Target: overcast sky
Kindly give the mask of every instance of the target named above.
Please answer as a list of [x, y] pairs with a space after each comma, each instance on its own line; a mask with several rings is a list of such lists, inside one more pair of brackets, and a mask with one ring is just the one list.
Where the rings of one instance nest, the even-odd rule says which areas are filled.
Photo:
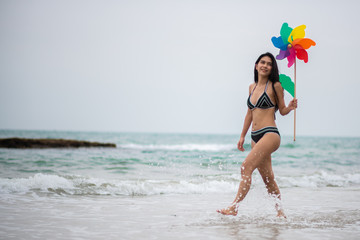
[[[297, 134], [316, 136], [360, 136], [359, 78], [360, 28], [359, 1], [342, 0], [297, 1], [173, 0], [141, 0], [115, 1], [73, 0], [69, 1], [31, 0], [0, 0], [0, 129], [59, 130], [90, 131], [197, 133], [219, 133], [240, 134], [247, 109], [248, 86], [252, 83], [254, 62], [261, 53], [268, 51], [276, 55], [279, 51], [271, 44], [271, 37], [280, 35], [281, 24], [286, 21], [292, 28], [306, 24], [306, 37], [313, 39], [318, 45], [309, 49], [309, 63], [297, 62], [297, 92], [299, 103], [297, 114]], [[282, 135], [292, 135], [293, 114], [283, 117], [277, 114], [277, 123]], [[278, 61], [281, 72], [293, 77], [293, 68], [287, 69], [287, 60]], [[286, 94], [286, 103], [290, 100], [290, 95]]]

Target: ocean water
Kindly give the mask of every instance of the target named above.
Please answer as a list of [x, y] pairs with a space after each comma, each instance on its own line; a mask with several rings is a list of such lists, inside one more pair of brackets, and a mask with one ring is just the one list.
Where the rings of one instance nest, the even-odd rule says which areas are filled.
[[240, 205], [238, 217], [217, 214], [216, 209], [227, 207], [235, 197], [240, 178], [240, 166], [250, 149], [249, 138], [244, 153], [236, 149], [238, 135], [163, 134], [33, 131], [0, 130], [0, 138], [13, 137], [40, 138], [62, 138], [116, 143], [118, 148], [42, 149], [0, 149], [0, 239], [276, 239], [360, 239], [360, 138], [298, 137], [294, 144], [291, 137], [282, 136], [282, 142], [278, 151], [273, 154], [273, 170], [282, 194], [283, 204], [287, 219], [277, 219], [273, 199], [267, 195], [265, 187], [258, 173], [254, 171], [252, 189]]

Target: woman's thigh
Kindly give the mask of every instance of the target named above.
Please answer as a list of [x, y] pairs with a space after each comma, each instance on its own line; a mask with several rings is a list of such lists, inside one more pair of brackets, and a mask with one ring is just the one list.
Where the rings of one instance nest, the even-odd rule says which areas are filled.
[[257, 152], [268, 156], [270, 155], [278, 149], [280, 145], [280, 136], [276, 133], [268, 132], [270, 133], [266, 133], [257, 143], [253, 145], [252, 150], [256, 151]]
[[266, 133], [256, 144], [252, 144], [252, 149], [248, 156], [246, 158], [243, 164], [243, 167], [247, 167], [248, 169], [252, 171], [259, 167], [259, 166], [263, 165], [264, 161], [268, 161], [269, 159], [271, 162], [271, 153], [272, 153], [278, 149], [280, 145], [280, 137], [278, 134], [274, 133]]

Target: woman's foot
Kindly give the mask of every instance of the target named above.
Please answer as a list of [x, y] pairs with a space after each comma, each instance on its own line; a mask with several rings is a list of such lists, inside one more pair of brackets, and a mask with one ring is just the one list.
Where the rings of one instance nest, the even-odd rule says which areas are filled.
[[219, 210], [217, 210], [217, 212], [222, 214], [225, 215], [229, 215], [236, 216], [238, 212], [237, 206], [235, 205], [231, 205], [230, 207]]
[[287, 218], [284, 212], [282, 211], [284, 210], [278, 210], [277, 217], [281, 218], [285, 218], [286, 219]]
[[281, 218], [285, 218], [285, 219], [287, 218], [285, 214], [281, 205], [281, 203], [277, 203], [275, 204], [275, 208], [277, 211], [277, 217]]

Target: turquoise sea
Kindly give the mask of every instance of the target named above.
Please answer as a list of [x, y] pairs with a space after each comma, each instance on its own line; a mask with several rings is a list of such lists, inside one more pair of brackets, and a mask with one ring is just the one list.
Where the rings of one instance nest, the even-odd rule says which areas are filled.
[[360, 239], [360, 138], [316, 137], [297, 137], [295, 144], [290, 136], [283, 136], [279, 150], [273, 154], [273, 169], [282, 194], [283, 204], [288, 219], [277, 219], [273, 200], [267, 196], [265, 187], [258, 173], [254, 171], [252, 187], [247, 197], [240, 205], [238, 217], [218, 215], [215, 210], [228, 206], [235, 196], [240, 178], [240, 166], [250, 149], [250, 138], [247, 142], [244, 153], [236, 149], [238, 135], [173, 134], [77, 132], [0, 130], [0, 138], [14, 137], [37, 138], [62, 138], [115, 143], [117, 148], [43, 149], [0, 149], [0, 239], [7, 239], [282, 239]]

